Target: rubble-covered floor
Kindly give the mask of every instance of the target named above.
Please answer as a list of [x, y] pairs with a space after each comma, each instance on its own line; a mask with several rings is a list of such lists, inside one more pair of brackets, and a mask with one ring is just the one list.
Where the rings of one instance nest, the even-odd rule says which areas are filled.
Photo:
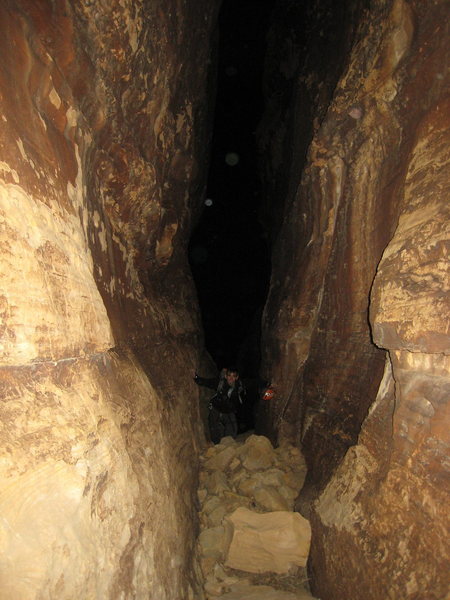
[[[223, 438], [220, 444], [208, 447], [201, 459], [200, 485], [198, 494], [200, 506], [200, 519], [199, 552], [202, 569], [205, 579], [205, 596], [207, 600], [309, 600], [313, 598], [309, 592], [306, 568], [310, 539], [309, 522], [293, 510], [295, 500], [303, 484], [306, 474], [306, 465], [303, 457], [297, 448], [287, 445], [274, 449], [266, 437], [247, 434], [235, 440], [229, 437]], [[298, 530], [298, 538], [293, 535], [294, 528]], [[243, 517], [245, 523], [240, 522], [239, 515]], [[295, 520], [295, 528], [290, 524]], [[265, 524], [259, 529], [261, 521]]]

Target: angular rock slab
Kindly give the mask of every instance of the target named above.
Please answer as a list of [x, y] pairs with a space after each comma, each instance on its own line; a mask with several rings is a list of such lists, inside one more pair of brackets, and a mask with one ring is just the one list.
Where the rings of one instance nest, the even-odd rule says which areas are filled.
[[236, 510], [227, 519], [225, 525], [227, 539], [225, 543], [226, 555], [225, 566], [253, 573], [273, 572], [278, 573], [287, 573], [292, 566], [306, 566], [310, 547], [311, 531], [309, 521], [296, 512], [278, 511], [260, 514], [242, 507]]
[[220, 596], [221, 600], [315, 600], [306, 590], [293, 593], [285, 591], [280, 591], [268, 586], [238, 584], [232, 586], [230, 591]]

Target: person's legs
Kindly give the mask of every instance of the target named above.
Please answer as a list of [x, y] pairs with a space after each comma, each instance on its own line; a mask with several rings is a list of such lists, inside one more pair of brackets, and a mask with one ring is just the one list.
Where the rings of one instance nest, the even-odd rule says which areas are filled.
[[209, 431], [211, 439], [214, 444], [218, 444], [221, 439], [225, 435], [224, 426], [221, 419], [221, 413], [216, 410], [215, 408], [211, 407], [208, 414], [208, 419]]
[[238, 428], [236, 416], [234, 413], [223, 415], [224, 431], [223, 436], [230, 436], [234, 438], [236, 437], [238, 432]]

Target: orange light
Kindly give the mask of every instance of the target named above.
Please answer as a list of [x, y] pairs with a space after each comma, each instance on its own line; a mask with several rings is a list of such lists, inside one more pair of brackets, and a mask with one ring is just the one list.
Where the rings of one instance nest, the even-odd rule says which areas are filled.
[[274, 398], [275, 393], [273, 389], [274, 388], [269, 388], [264, 392], [263, 396], [263, 400], [270, 400]]

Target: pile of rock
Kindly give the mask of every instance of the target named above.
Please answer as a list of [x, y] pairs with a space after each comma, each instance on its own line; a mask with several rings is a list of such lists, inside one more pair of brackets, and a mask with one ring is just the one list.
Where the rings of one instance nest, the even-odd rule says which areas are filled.
[[[220, 444], [208, 448], [203, 456], [199, 491], [201, 532], [199, 538], [199, 550], [202, 569], [205, 577], [205, 592], [208, 600], [219, 598], [223, 600], [304, 600], [312, 598], [306, 590], [300, 586], [300, 569], [305, 567], [308, 556], [311, 532], [309, 522], [299, 514], [293, 511], [294, 501], [302, 486], [306, 475], [306, 466], [303, 456], [297, 448], [287, 445], [274, 449], [269, 440], [262, 436], [251, 435], [244, 441], [235, 440], [229, 437], [222, 439]], [[282, 578], [289, 574], [293, 575], [290, 579], [298, 582], [293, 592], [280, 583]], [[271, 585], [254, 585], [265, 581], [263, 576], [269, 576]]]

